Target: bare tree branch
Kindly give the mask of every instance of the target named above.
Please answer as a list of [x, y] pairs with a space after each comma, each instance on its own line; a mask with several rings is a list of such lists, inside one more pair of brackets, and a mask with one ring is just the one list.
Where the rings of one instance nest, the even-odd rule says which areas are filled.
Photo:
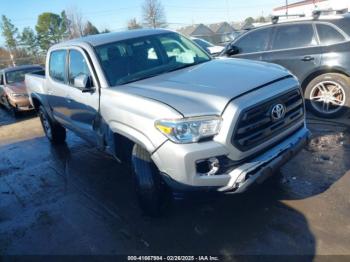
[[167, 25], [166, 18], [163, 6], [160, 1], [161, 0], [145, 0], [145, 1], [142, 7], [144, 24], [148, 27], [155, 28], [166, 27]]
[[129, 30], [135, 29], [139, 29], [142, 28], [142, 25], [137, 22], [136, 18], [132, 18], [134, 19], [130, 19], [128, 22], [127, 26]]
[[68, 30], [69, 36], [67, 36], [71, 39], [80, 37], [84, 35], [84, 30], [86, 22], [84, 21], [82, 13], [75, 7], [71, 7], [66, 10], [66, 11], [68, 22]]

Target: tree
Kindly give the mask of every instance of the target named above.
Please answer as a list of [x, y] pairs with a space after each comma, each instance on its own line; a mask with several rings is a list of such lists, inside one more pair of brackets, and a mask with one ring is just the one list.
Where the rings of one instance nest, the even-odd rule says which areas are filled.
[[62, 38], [65, 39], [69, 39], [69, 27], [70, 21], [69, 21], [65, 10], [64, 9], [61, 13], [61, 30]]
[[68, 9], [65, 12], [67, 21], [67, 25], [68, 37], [70, 39], [82, 37], [84, 34], [84, 29], [86, 25], [84, 21], [83, 17], [81, 13], [77, 8], [73, 7]]
[[58, 43], [66, 38], [68, 34], [67, 31], [67, 21], [66, 16], [64, 11], [60, 15], [53, 13], [46, 12], [39, 15], [37, 24], [35, 28], [37, 33], [37, 36], [40, 48], [45, 51], [52, 45]]
[[91, 35], [99, 34], [99, 32], [97, 28], [89, 21], [88, 20], [84, 27], [83, 32], [83, 34], [84, 36]]
[[34, 31], [34, 30], [29, 27], [25, 27], [22, 32], [21, 36], [20, 37], [20, 44], [26, 49], [29, 54], [35, 56], [37, 55], [39, 50], [38, 45], [37, 37]]
[[253, 17], [249, 17], [245, 19], [245, 26], [251, 26], [255, 21]]
[[110, 33], [111, 31], [107, 28], [106, 28], [100, 31], [102, 32], [99, 33]]
[[7, 50], [4, 48], [0, 47], [0, 69], [7, 67], [11, 64], [13, 63], [10, 58], [10, 54], [9, 54], [8, 50]]
[[2, 36], [3, 36], [5, 41], [5, 45], [8, 49], [10, 58], [12, 61], [13, 66], [15, 66], [14, 53], [16, 52], [18, 43], [17, 44], [18, 33], [18, 29], [12, 24], [10, 19], [9, 19], [4, 15], [2, 15], [0, 25]]
[[142, 25], [137, 22], [136, 18], [132, 18], [134, 19], [130, 19], [128, 22], [127, 26], [129, 30], [135, 29], [139, 29], [142, 28]]
[[145, 0], [145, 1], [142, 8], [143, 12], [143, 16], [144, 24], [148, 27], [154, 28], [165, 27], [167, 26], [165, 14], [163, 6], [160, 1], [161, 0]]
[[262, 23], [266, 23], [267, 22], [265, 17], [261, 16], [260, 17], [256, 19], [256, 22]]

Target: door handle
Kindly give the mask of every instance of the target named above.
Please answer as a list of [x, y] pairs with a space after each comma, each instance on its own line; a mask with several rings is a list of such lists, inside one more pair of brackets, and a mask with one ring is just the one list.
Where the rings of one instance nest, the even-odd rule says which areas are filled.
[[309, 61], [313, 61], [315, 58], [311, 56], [306, 56], [302, 58], [302, 61], [306, 61], [305, 62]]

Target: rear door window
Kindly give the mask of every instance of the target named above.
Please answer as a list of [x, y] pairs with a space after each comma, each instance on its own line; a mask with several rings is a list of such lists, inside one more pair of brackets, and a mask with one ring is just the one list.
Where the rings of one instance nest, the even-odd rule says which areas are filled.
[[327, 45], [339, 43], [345, 41], [345, 37], [338, 31], [336, 29], [329, 25], [323, 24], [318, 24], [316, 25], [320, 41], [322, 45]]
[[286, 49], [307, 47], [316, 46], [317, 42], [312, 24], [296, 24], [292, 25], [281, 25], [276, 27], [274, 37], [272, 44], [272, 49], [275, 50]]
[[51, 78], [57, 81], [61, 82], [65, 82], [66, 78], [66, 59], [67, 51], [65, 50], [57, 50], [59, 51], [55, 51], [51, 52], [50, 56], [49, 69], [49, 74]]
[[271, 33], [272, 32], [272, 28], [267, 28], [263, 29], [259, 29], [248, 33], [240, 38], [235, 44], [239, 49], [241, 54], [242, 53], [250, 53], [266, 51], [268, 47], [269, 42]]

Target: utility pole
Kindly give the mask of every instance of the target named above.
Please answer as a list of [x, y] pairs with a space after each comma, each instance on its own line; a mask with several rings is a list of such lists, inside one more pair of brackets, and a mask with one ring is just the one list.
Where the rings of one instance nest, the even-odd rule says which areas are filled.
[[286, 16], [288, 19], [288, 0], [286, 0]]
[[229, 7], [228, 0], [226, 0], [226, 20], [228, 23], [230, 18], [229, 15]]

